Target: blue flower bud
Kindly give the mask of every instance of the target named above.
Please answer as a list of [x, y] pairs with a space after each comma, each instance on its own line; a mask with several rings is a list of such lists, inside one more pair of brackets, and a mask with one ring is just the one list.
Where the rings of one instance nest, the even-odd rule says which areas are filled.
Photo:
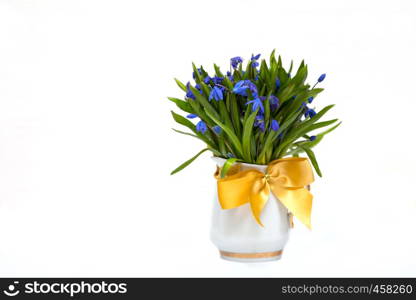
[[314, 117], [316, 114], [315, 110], [311, 109], [308, 109], [307, 113], [310, 118]]
[[212, 128], [213, 130], [216, 134], [220, 134], [222, 130], [220, 126], [217, 125]]
[[325, 78], [326, 76], [325, 72], [323, 75], [322, 73], [318, 79], [318, 82], [322, 82]]
[[271, 124], [271, 128], [274, 132], [275, 131], [279, 130], [280, 126], [277, 120], [272, 120]]
[[258, 60], [260, 58], [261, 54], [259, 54], [255, 56], [252, 55], [251, 60], [253, 61], [254, 60]]
[[278, 77], [275, 82], [276, 88], [277, 89], [279, 89], [281, 85], [281, 83]]
[[207, 127], [206, 123], [201, 120], [202, 121], [199, 121], [196, 125], [196, 130], [197, 132], [201, 132], [203, 134], [207, 131]]
[[190, 119], [196, 118], [199, 116], [195, 114], [188, 114], [186, 117]]
[[276, 96], [272, 95], [271, 95], [269, 99], [270, 107], [271, 111], [276, 111], [279, 106], [279, 100]]
[[254, 126], [258, 128], [263, 132], [265, 131], [264, 118], [262, 115], [258, 115], [258, 117], [257, 115], [254, 123]]
[[201, 87], [200, 84], [196, 84], [195, 87], [198, 91], [199, 89], [199, 91], [202, 95], [203, 92]]
[[315, 97], [309, 97], [308, 99], [308, 103], [312, 103], [314, 98]]
[[316, 140], [316, 136], [310, 136], [310, 141], [315, 141]]
[[196, 99], [195, 96], [190, 89], [190, 83], [188, 82], [186, 86], [187, 88], [187, 90], [186, 97], [190, 98], [194, 100]]

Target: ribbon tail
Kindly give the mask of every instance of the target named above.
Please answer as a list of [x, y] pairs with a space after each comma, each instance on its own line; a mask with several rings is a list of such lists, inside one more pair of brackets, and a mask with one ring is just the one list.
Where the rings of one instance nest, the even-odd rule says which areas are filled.
[[311, 193], [305, 188], [290, 188], [276, 187], [272, 186], [272, 192], [287, 209], [300, 221], [311, 230], [311, 217], [312, 203], [313, 197]]
[[260, 219], [261, 213], [269, 198], [270, 192], [270, 188], [268, 183], [263, 179], [259, 179], [253, 186], [250, 197], [250, 202], [252, 213], [255, 219], [260, 226], [264, 227]]

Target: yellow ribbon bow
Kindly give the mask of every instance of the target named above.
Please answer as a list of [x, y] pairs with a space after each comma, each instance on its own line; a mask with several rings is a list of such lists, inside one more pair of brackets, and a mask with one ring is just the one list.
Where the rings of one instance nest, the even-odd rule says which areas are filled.
[[250, 203], [253, 215], [257, 222], [262, 226], [260, 215], [269, 198], [270, 192], [296, 217], [305, 225], [311, 229], [311, 224], [310, 220], [313, 196], [305, 187], [314, 181], [313, 173], [309, 161], [305, 158], [290, 157], [273, 161], [267, 166], [266, 173], [253, 169], [238, 172], [224, 178], [217, 178], [218, 196], [220, 204], [223, 209], [232, 209], [247, 203]]

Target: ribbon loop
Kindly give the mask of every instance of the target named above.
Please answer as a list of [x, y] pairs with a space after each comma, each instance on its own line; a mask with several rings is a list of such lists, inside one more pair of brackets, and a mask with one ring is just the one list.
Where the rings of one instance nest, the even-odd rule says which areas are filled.
[[313, 173], [309, 161], [305, 158], [284, 158], [273, 161], [269, 164], [265, 173], [254, 169], [239, 171], [232, 175], [222, 178], [217, 178], [218, 196], [220, 204], [223, 209], [232, 209], [247, 203], [250, 203], [252, 214], [259, 225], [263, 226], [260, 217], [262, 211], [269, 198], [270, 192], [296, 217], [309, 228], [311, 227], [310, 220], [313, 196], [305, 187], [314, 181]]

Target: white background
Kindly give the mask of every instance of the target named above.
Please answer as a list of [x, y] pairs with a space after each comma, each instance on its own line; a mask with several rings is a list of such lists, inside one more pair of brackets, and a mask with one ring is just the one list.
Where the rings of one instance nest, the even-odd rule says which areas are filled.
[[[160, 1], [0, 1], [0, 276], [416, 276], [416, 215], [415, 100], [416, 6], [414, 1]], [[165, 96], [184, 96], [171, 78], [177, 77], [184, 81], [191, 79], [191, 61], [211, 67], [214, 62], [226, 68], [230, 57], [262, 53], [267, 56], [275, 48], [288, 64], [292, 58], [298, 64], [304, 58], [309, 65], [311, 84], [322, 73], [328, 73], [323, 85], [327, 90], [315, 100], [317, 108], [333, 103], [338, 104], [328, 118], [339, 117], [344, 123], [321, 144], [316, 153], [324, 175], [314, 185], [313, 231], [309, 232], [298, 223], [293, 231], [282, 260], [271, 263], [246, 265], [222, 261], [209, 239], [209, 231], [214, 181], [212, 177], [214, 164], [206, 153], [185, 171], [171, 177], [169, 171], [204, 147], [200, 142], [173, 132], [170, 110], [175, 108]]]

